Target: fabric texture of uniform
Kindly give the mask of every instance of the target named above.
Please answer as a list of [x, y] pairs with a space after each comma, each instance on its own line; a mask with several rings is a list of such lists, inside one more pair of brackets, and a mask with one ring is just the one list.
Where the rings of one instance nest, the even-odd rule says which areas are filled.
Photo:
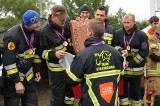
[[[4, 94], [5, 101], [8, 105], [5, 106], [14, 106], [16, 105], [11, 103], [13, 102], [9, 102], [11, 98], [12, 99], [17, 99], [17, 103], [21, 97], [24, 104], [22, 105], [25, 106], [28, 104], [28, 100], [31, 104], [32, 102], [32, 106], [37, 106], [36, 91], [35, 79], [34, 74], [41, 71], [41, 60], [37, 53], [38, 53], [39, 37], [38, 31], [29, 31], [26, 29], [24, 24], [20, 24], [15, 26], [6, 32], [6, 33], [3, 40], [4, 41], [2, 62], [3, 62], [4, 67], [5, 71], [5, 81], [3, 94]], [[25, 93], [21, 95], [17, 94], [15, 88], [15, 83], [17, 83], [21, 81], [25, 88]], [[29, 40], [30, 42], [32, 38], [32, 41], [31, 43], [33, 47], [33, 53], [28, 52], [32, 49], [27, 45], [27, 43], [23, 35], [23, 34], [21, 27], [20, 28], [21, 25], [24, 31], [27, 36], [26, 36]], [[18, 62], [19, 58], [23, 58], [27, 63], [26, 68], [18, 68]], [[27, 95], [31, 95], [34, 94], [34, 96], [28, 98]], [[25, 97], [26, 95], [26, 98], [22, 98]]]
[[81, 83], [81, 87], [82, 93], [80, 102], [80, 106], [117, 106], [118, 96], [118, 83], [120, 78], [120, 74], [123, 68], [123, 59], [120, 53], [115, 50], [114, 48], [109, 45], [106, 44], [94, 45], [95, 44], [102, 41], [104, 42], [105, 41], [101, 38], [91, 38], [93, 37], [89, 38], [85, 41], [85, 45], [86, 49], [79, 52], [73, 61], [69, 70], [68, 68], [66, 72], [67, 72], [68, 78], [67, 82], [73, 85], [75, 85]]
[[[144, 71], [144, 67], [146, 58], [149, 52], [148, 43], [148, 38], [145, 33], [139, 30], [135, 24], [134, 27], [130, 30], [132, 30], [131, 34], [127, 34], [124, 28], [122, 28], [116, 31], [115, 44], [115, 48], [120, 51], [123, 50], [127, 49], [125, 44], [126, 44], [125, 40], [129, 41], [131, 39], [129, 46], [130, 46], [130, 50], [128, 50], [128, 55], [125, 60], [129, 62], [128, 68], [124, 70], [124, 79], [126, 79], [122, 81], [124, 81], [123, 88], [125, 89], [130, 89], [128, 90], [124, 90], [124, 95], [120, 96], [121, 100], [121, 105], [128, 105], [129, 103], [129, 99], [133, 100], [132, 101], [132, 104], [141, 104], [141, 89], [141, 82], [140, 78], [142, 74], [143, 76]], [[134, 85], [136, 86], [136, 88], [131, 86]], [[128, 84], [131, 87], [129, 88], [128, 88]], [[135, 91], [133, 92], [135, 93], [131, 93], [131, 92]], [[129, 92], [127, 91], [130, 91], [130, 93]], [[130, 94], [130, 98], [129, 97]]]

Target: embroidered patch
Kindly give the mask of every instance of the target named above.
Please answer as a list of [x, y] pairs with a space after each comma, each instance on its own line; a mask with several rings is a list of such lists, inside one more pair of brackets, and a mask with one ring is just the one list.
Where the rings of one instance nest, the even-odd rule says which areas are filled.
[[9, 42], [8, 45], [8, 49], [10, 50], [14, 50], [15, 49], [15, 45], [14, 42]]
[[144, 42], [142, 44], [142, 49], [146, 49], [147, 48], [147, 44], [148, 43]]

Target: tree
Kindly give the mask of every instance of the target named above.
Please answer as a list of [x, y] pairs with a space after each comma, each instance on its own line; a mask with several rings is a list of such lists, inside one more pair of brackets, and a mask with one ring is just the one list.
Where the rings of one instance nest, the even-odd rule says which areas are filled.
[[[101, 5], [104, 5], [106, 0], [62, 0], [62, 5], [64, 5], [68, 11], [68, 15], [70, 16], [70, 19], [74, 19], [79, 16], [80, 12], [79, 11], [80, 8], [84, 3], [88, 5], [91, 9], [90, 17], [93, 18], [94, 16], [94, 12], [97, 10], [95, 9]], [[110, 8], [108, 7], [110, 6], [106, 5], [105, 4], [106, 8]]]
[[[40, 4], [40, 0], [0, 0], [0, 19], [1, 17], [0, 24], [0, 29], [4, 29], [12, 27], [14, 25], [22, 22], [22, 16], [24, 12], [30, 9], [37, 11], [39, 14], [40, 10], [39, 8]], [[46, 10], [41, 12], [42, 13], [42, 17], [46, 17], [46, 14], [48, 14], [48, 12], [50, 8], [51, 7], [47, 5], [54, 4], [56, 4], [51, 0], [41, 0], [43, 1], [42, 6], [42, 10]]]

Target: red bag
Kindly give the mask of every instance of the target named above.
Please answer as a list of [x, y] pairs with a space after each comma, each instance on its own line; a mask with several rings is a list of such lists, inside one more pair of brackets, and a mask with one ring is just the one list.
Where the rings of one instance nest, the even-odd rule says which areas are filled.
[[123, 95], [124, 91], [123, 93], [123, 79], [121, 79], [118, 86], [118, 91], [119, 95]]
[[72, 88], [75, 99], [80, 99], [81, 95], [81, 91], [80, 84], [76, 85], [78, 86], [72, 87]]

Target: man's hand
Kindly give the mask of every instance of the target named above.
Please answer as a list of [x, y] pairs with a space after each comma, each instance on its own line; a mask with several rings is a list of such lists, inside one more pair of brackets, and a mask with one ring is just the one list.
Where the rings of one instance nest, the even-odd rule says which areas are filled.
[[125, 57], [129, 56], [128, 55], [128, 51], [126, 50], [122, 50], [121, 53], [124, 54]]
[[66, 53], [67, 52], [61, 51], [56, 51], [56, 53], [55, 54], [58, 59], [60, 59], [64, 58], [64, 57]]
[[129, 68], [128, 67], [129, 63], [127, 60], [125, 64], [125, 69]]
[[41, 78], [40, 72], [37, 72], [35, 75], [35, 81], [38, 82], [42, 79]]
[[19, 82], [15, 84], [16, 93], [20, 94], [24, 94], [25, 89], [22, 83], [20, 82]]

